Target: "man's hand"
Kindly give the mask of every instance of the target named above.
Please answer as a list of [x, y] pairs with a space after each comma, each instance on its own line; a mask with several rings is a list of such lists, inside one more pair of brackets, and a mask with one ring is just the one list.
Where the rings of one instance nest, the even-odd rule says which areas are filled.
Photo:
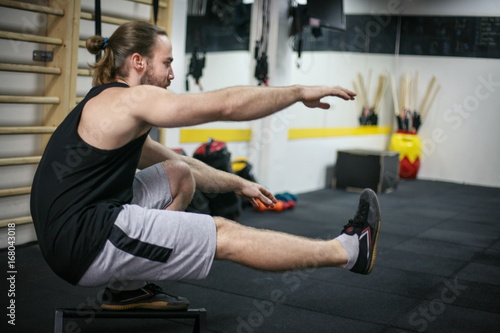
[[234, 192], [237, 194], [248, 199], [252, 205], [257, 208], [258, 206], [256, 199], [259, 199], [264, 205], [268, 207], [272, 207], [277, 200], [271, 192], [261, 185], [247, 180], [245, 180], [241, 189]]
[[303, 96], [302, 101], [305, 106], [312, 108], [318, 108], [327, 109], [331, 106], [327, 103], [321, 102], [321, 98], [329, 96], [337, 97], [341, 98], [345, 100], [353, 100], [356, 95], [355, 93], [349, 90], [339, 86], [332, 87], [324, 86], [314, 86], [312, 87], [303, 87]]

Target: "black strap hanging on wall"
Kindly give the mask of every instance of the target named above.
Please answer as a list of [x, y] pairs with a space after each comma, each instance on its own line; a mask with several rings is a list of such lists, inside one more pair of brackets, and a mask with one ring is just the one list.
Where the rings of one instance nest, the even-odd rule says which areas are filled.
[[154, 20], [154, 24], [157, 25], [157, 21], [159, 9], [159, 0], [153, 0], [153, 10]]
[[198, 52], [198, 46], [194, 46], [189, 66], [189, 71], [186, 77], [186, 91], [189, 91], [189, 87], [188, 76], [191, 75], [195, 79], [195, 83], [197, 84], [201, 91], [203, 91], [203, 88], [200, 82], [200, 79], [202, 75], [203, 70], [205, 66], [205, 52]]
[[186, 77], [186, 91], [189, 91], [189, 83], [188, 78], [190, 75], [194, 78], [196, 83], [201, 91], [203, 91], [203, 88], [200, 82], [200, 79], [203, 73], [202, 73], [205, 66], [205, 62], [206, 52], [201, 50], [203, 45], [201, 35], [200, 29], [199, 25], [195, 30], [195, 41], [193, 49], [189, 66], [189, 71]]
[[255, 69], [254, 76], [258, 81], [258, 85], [268, 85], [268, 63], [267, 54], [269, 27], [269, 22], [270, 0], [264, 0], [262, 4], [262, 25], [260, 31], [261, 33], [260, 40], [261, 41], [257, 40], [254, 52], [254, 57], [256, 61], [256, 65]]
[[[95, 35], [102, 36], [102, 32], [101, 25], [102, 27], [101, 18], [101, 1], [99, 0], [95, 0]], [[99, 52], [96, 56], [96, 62], [98, 62], [101, 58], [101, 52]]]

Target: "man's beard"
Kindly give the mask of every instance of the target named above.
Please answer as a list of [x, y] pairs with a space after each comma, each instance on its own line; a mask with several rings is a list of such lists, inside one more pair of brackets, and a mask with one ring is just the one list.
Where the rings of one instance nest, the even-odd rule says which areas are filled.
[[159, 78], [155, 76], [153, 71], [148, 65], [148, 68], [141, 78], [140, 82], [143, 86], [144, 84], [148, 85], [152, 85], [163, 88], [167, 88], [169, 84], [168, 80], [163, 81]]

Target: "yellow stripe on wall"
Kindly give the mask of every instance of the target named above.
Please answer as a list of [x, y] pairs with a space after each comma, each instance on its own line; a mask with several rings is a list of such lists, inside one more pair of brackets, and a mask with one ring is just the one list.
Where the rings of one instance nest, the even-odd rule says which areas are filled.
[[[385, 134], [390, 134], [393, 129], [389, 126], [362, 126], [358, 127], [334, 128], [304, 128], [288, 129], [288, 139], [291, 140], [300, 139], [321, 138], [351, 136], [370, 135]], [[211, 137], [215, 140], [227, 142], [247, 142], [251, 140], [251, 129], [220, 129], [215, 128], [211, 129], [180, 129], [180, 143], [196, 143], [205, 142]]]
[[392, 133], [392, 128], [389, 126], [361, 126], [359, 127], [335, 128], [303, 128], [289, 129], [288, 134], [288, 139], [291, 140], [299, 139], [320, 138], [334, 137], [367, 135], [388, 134]]
[[180, 143], [195, 143], [206, 142], [211, 136], [214, 140], [227, 142], [244, 141], [250, 141], [251, 137], [251, 129], [180, 129]]

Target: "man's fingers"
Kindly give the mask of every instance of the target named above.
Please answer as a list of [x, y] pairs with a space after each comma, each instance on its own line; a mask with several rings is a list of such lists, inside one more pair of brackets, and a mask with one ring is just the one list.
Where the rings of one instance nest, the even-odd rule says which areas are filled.
[[251, 204], [254, 208], [258, 208], [259, 206], [255, 199], [251, 198], [247, 199], [249, 200]]
[[328, 103], [322, 102], [320, 101], [318, 105], [319, 108], [324, 109], [328, 109], [330, 108], [330, 104]]
[[345, 100], [353, 100], [356, 95], [357, 94], [347, 89], [339, 87], [337, 87], [337, 92], [336, 96], [343, 98]]
[[260, 190], [260, 194], [258, 197], [258, 198], [265, 206], [269, 207], [273, 207], [277, 200], [272, 193], [263, 187]]
[[251, 183], [254, 184], [242, 192], [237, 194], [244, 196], [249, 200], [253, 207], [258, 208], [259, 204], [257, 200], [263, 204], [268, 207], [273, 207], [277, 200], [271, 192], [261, 185], [255, 183]]
[[309, 102], [304, 102], [304, 106], [305, 105], [310, 108], [315, 108], [328, 109], [330, 108], [330, 104], [325, 102], [322, 102], [318, 100], [319, 101]]
[[341, 88], [343, 91], [351, 97], [354, 98], [357, 94], [354, 92], [350, 90], [345, 88]]
[[[345, 88], [338, 86], [332, 87], [320, 86], [322, 87], [316, 86], [318, 87], [312, 87], [311, 94], [302, 100], [303, 104], [310, 108], [314, 108], [329, 109], [331, 104], [320, 101], [324, 97], [331, 96], [340, 98], [346, 100], [355, 100], [356, 93], [352, 91]], [[315, 89], [319, 89], [315, 91]]]
[[277, 201], [277, 200], [272, 193], [272, 192], [263, 187], [262, 186], [261, 192], [262, 194], [270, 200], [271, 200], [272, 203], [276, 203]]
[[[259, 198], [258, 200], [267, 207], [269, 207], [273, 208], [274, 206], [274, 202], [273, 202], [269, 199], [265, 197], [261, 197], [263, 198]], [[256, 204], [257, 206], [258, 208], [258, 204]]]

